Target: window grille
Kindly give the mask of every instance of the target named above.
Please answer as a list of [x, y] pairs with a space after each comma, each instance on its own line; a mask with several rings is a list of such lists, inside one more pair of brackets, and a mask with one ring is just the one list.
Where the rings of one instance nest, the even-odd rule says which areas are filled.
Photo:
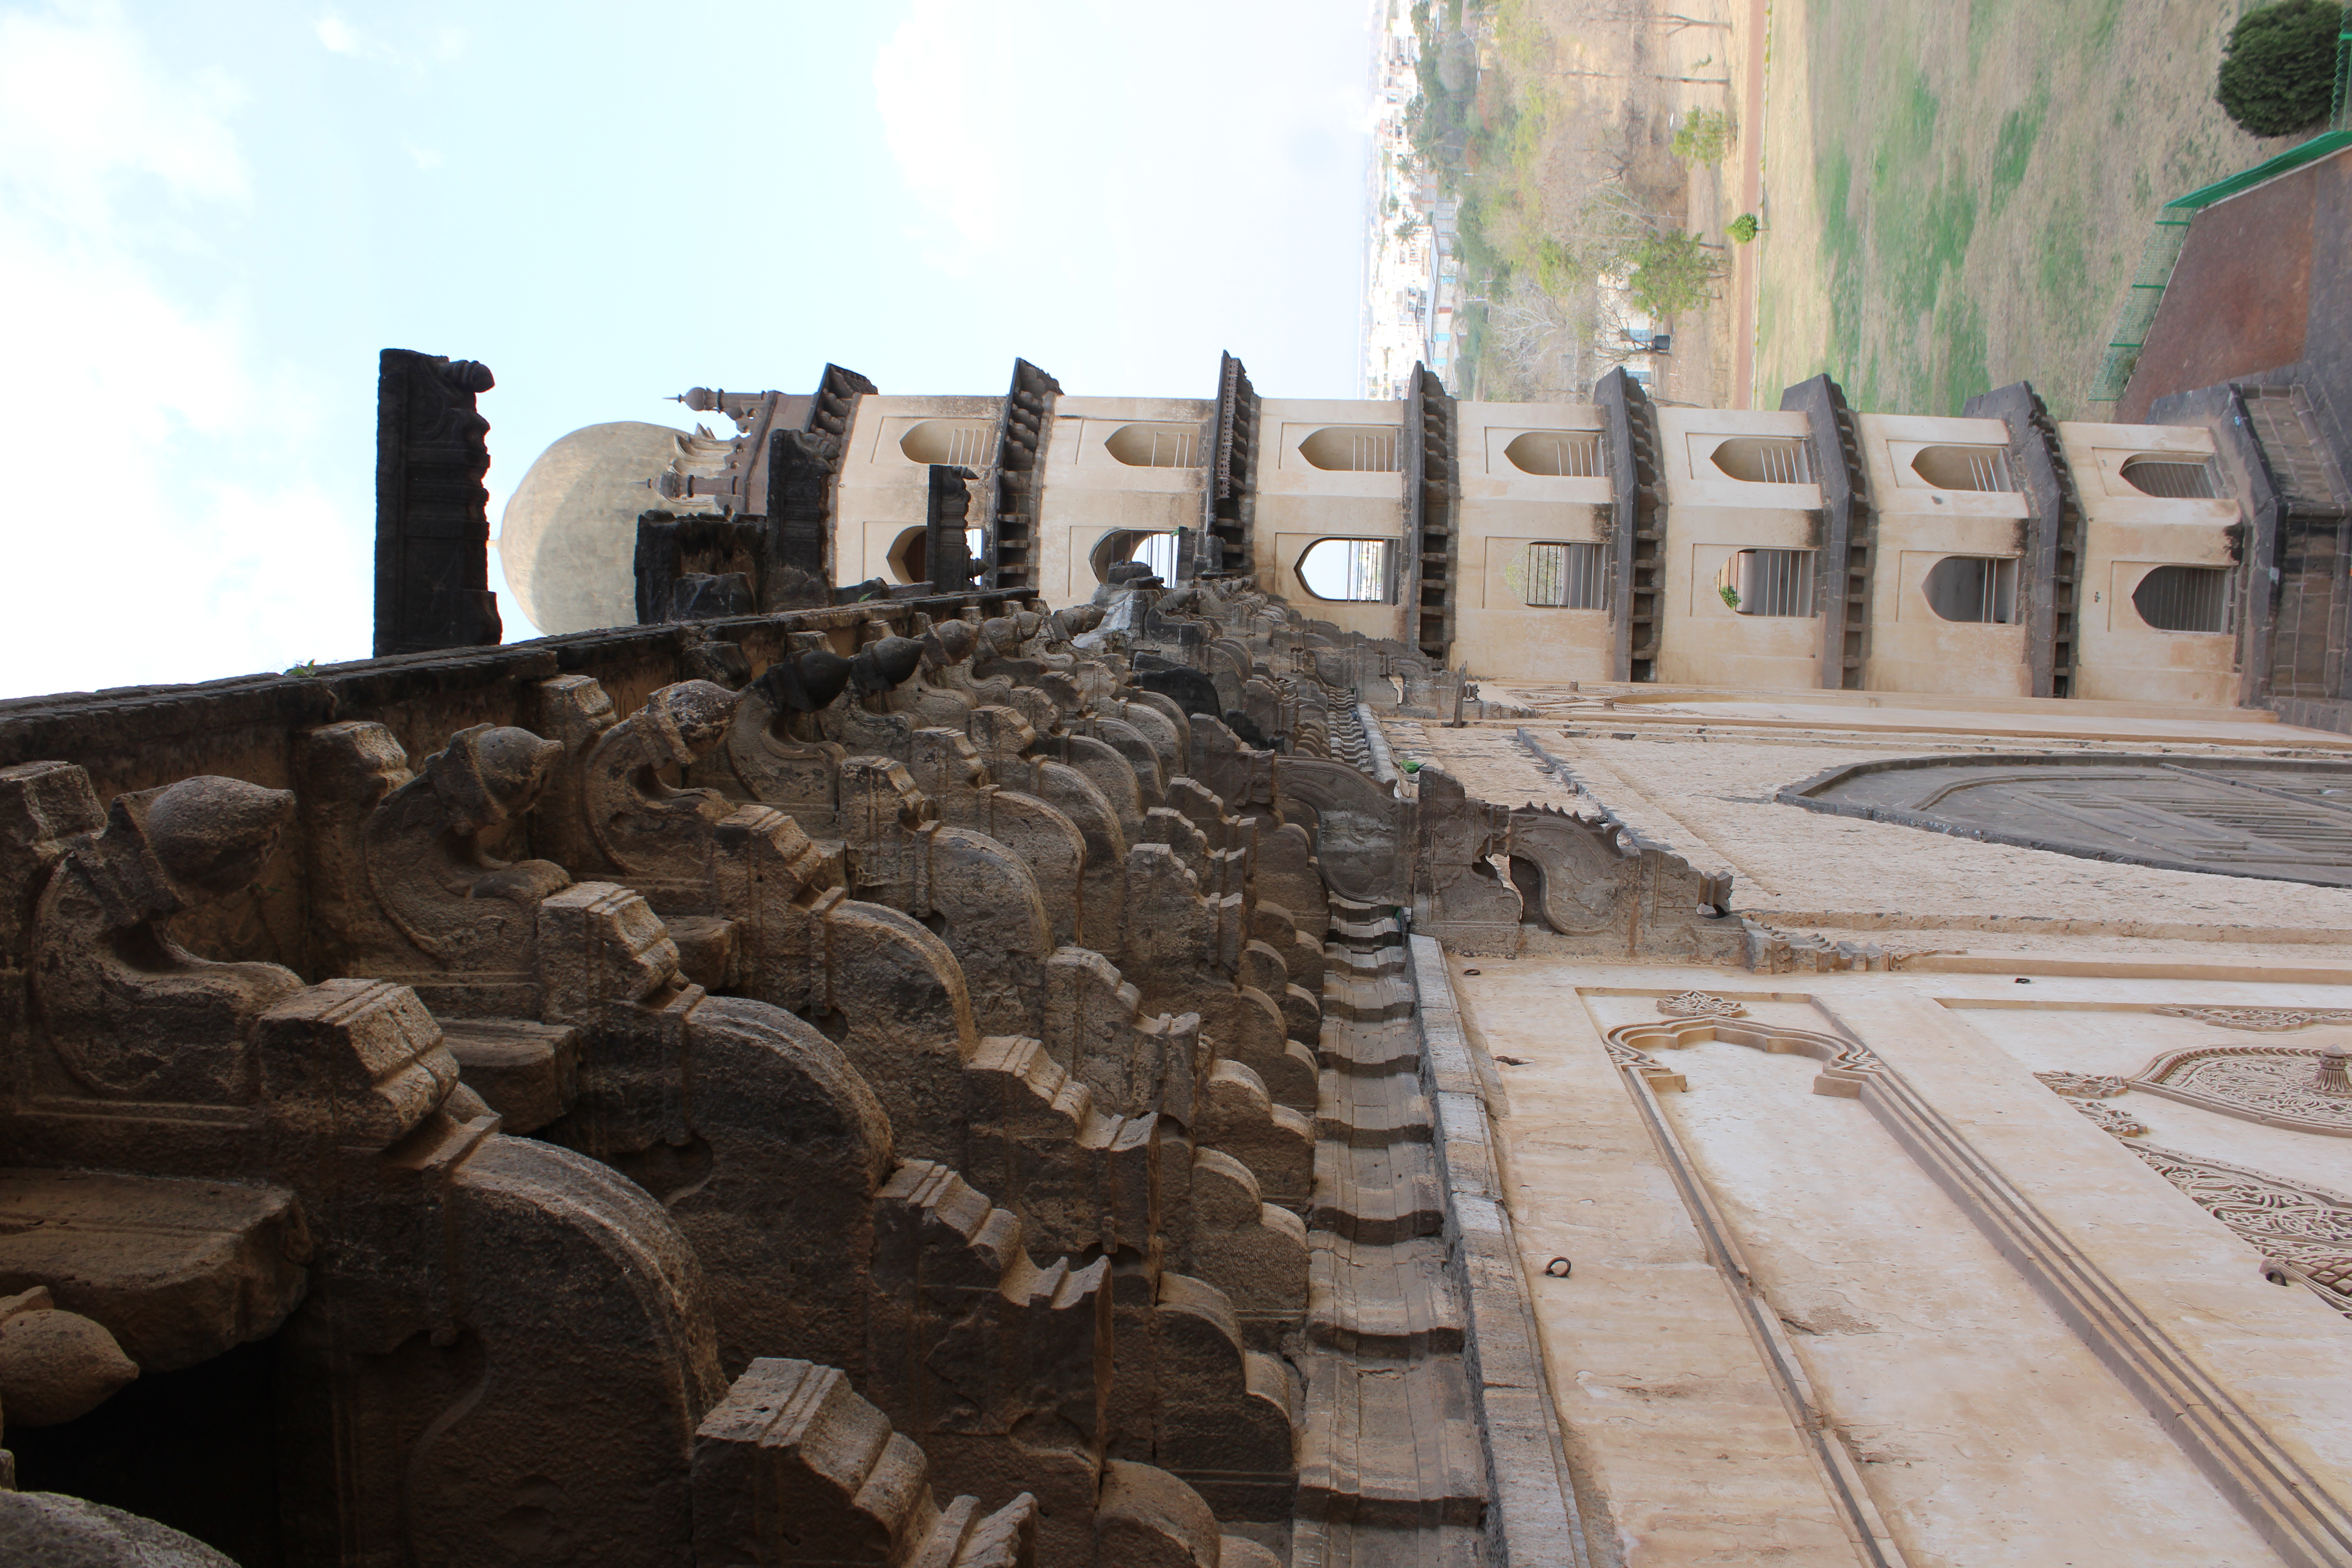
[[901, 451], [909, 460], [921, 464], [985, 467], [993, 455], [996, 428], [992, 423], [978, 421], [926, 420], [911, 427], [900, 439]]
[[1752, 483], [1790, 484], [1812, 482], [1809, 443], [1801, 438], [1769, 438], [1737, 437], [1721, 442], [1710, 456], [1716, 468], [1731, 479]]
[[2012, 558], [1952, 556], [1937, 561], [1926, 576], [1921, 588], [1931, 609], [1943, 620], [1966, 623], [2010, 624], [2015, 620], [2016, 561]]
[[1331, 426], [1316, 430], [1301, 442], [1298, 449], [1311, 466], [1328, 471], [1370, 472], [1396, 472], [1399, 431], [1393, 426]]
[[1320, 539], [1301, 555], [1296, 571], [1308, 592], [1320, 599], [1350, 602], [1389, 602], [1390, 568], [1393, 542], [1386, 539]]
[[2004, 491], [2011, 489], [2007, 467], [2005, 448], [1997, 447], [1933, 446], [1921, 448], [1912, 458], [1912, 470], [1935, 489], [1959, 491]]
[[1550, 477], [1601, 478], [1603, 473], [1600, 436], [1597, 432], [1540, 431], [1525, 433], [1514, 438], [1505, 449], [1505, 458], [1520, 471], [1533, 475]]
[[2179, 632], [2220, 633], [2230, 631], [2230, 571], [2223, 568], [2171, 564], [2158, 567], [2146, 575], [2132, 594], [2133, 605], [2142, 620], [2153, 629]]
[[2137, 457], [2125, 462], [2120, 472], [2125, 480], [2146, 495], [2165, 499], [2214, 499], [2221, 493], [2210, 462]]
[[1735, 552], [1718, 577], [1718, 586], [1731, 608], [1740, 615], [1778, 617], [1811, 617], [1814, 613], [1814, 551], [1805, 550], [1752, 549]]
[[1104, 442], [1113, 458], [1128, 466], [1153, 468], [1191, 468], [1198, 465], [1200, 432], [1196, 426], [1129, 424], [1112, 432]]
[[1604, 548], [1596, 542], [1531, 542], [1526, 552], [1524, 600], [1529, 606], [1595, 609], [1603, 607]]

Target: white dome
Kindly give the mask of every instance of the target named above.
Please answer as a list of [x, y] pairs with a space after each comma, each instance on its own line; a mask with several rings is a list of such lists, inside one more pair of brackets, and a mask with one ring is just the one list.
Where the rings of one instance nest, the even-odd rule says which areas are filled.
[[649, 509], [694, 513], [712, 510], [709, 501], [667, 500], [647, 485], [680, 456], [687, 433], [650, 423], [617, 422], [583, 427], [555, 441], [536, 459], [505, 507], [498, 544], [508, 584], [531, 624], [546, 636], [636, 623], [634, 567], [638, 515]]

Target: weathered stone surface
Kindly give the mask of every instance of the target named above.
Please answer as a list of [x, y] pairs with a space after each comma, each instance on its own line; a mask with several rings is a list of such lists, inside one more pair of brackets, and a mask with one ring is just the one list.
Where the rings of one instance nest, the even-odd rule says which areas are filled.
[[0, 1291], [47, 1289], [58, 1306], [98, 1320], [141, 1369], [162, 1373], [191, 1366], [274, 1331], [302, 1298], [314, 1243], [294, 1194], [284, 1185], [128, 1175], [83, 1170], [0, 1169]]
[[61, 1424], [85, 1414], [136, 1379], [140, 1372], [104, 1327], [79, 1314], [57, 1310], [48, 1289], [39, 1287], [0, 1300], [0, 1418], [12, 1425], [35, 1427]]
[[147, 1519], [74, 1497], [0, 1489], [0, 1559], [46, 1568], [233, 1568], [232, 1560], [200, 1542]]
[[1023, 1493], [986, 1517], [977, 1517], [974, 1499], [957, 1498], [943, 1510], [932, 1500], [924, 1453], [852, 1389], [841, 1371], [801, 1360], [757, 1359], [698, 1427], [693, 1447], [696, 1561], [781, 1568], [801, 1563], [872, 1564], [877, 1568], [1027, 1568], [1034, 1562], [1034, 1500]]

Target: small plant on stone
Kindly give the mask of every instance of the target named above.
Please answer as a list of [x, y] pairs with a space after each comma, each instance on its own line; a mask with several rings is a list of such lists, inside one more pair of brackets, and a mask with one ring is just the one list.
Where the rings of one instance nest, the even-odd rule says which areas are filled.
[[1759, 220], [1753, 213], [1743, 213], [1730, 222], [1727, 228], [1727, 236], [1736, 243], [1744, 245], [1754, 241], [1759, 231]]
[[1732, 610], [1737, 611], [1741, 602], [1739, 593], [1732, 586], [1727, 584], [1719, 585], [1717, 591], [1725, 605]]
[[2312, 127], [2326, 120], [2332, 107], [2339, 31], [2345, 30], [2346, 11], [2336, 0], [2284, 0], [2246, 13], [2231, 30], [2219, 72], [2216, 98], [2233, 121], [2255, 136], [2276, 137]]
[[284, 676], [299, 679], [315, 679], [320, 675], [322, 667], [320, 661], [313, 659], [298, 663], [283, 671]]

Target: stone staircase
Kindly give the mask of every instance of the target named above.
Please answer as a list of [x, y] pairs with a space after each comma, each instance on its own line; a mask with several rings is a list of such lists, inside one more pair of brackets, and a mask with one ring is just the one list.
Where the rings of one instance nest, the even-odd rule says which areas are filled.
[[1447, 1263], [1444, 1207], [1402, 931], [1381, 910], [1335, 900], [1325, 984], [1314, 1190], [1308, 1213], [1310, 1265], [1307, 1331], [1298, 1361], [1307, 1385], [1290, 1568], [1470, 1568], [1484, 1562], [1482, 1529], [1491, 1490], [1465, 1354], [1465, 1311], [1460, 1288]]

